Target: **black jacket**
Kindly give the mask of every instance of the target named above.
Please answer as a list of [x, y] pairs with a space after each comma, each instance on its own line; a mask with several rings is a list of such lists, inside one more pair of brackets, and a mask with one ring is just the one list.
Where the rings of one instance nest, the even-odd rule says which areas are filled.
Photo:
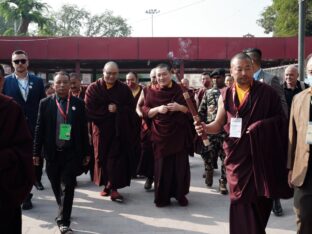
[[[40, 156], [43, 148], [43, 156], [47, 161], [51, 161], [55, 160], [56, 140], [56, 129], [57, 107], [55, 99], [56, 97], [54, 94], [53, 96], [45, 98], [40, 102], [38, 114], [36, 127], [35, 128], [34, 147], [33, 152], [34, 156]], [[71, 97], [70, 101], [68, 117], [68, 123], [71, 124], [71, 139], [69, 144], [69, 150], [71, 151], [71, 155], [79, 160], [83, 160], [84, 157], [89, 155], [90, 149], [88, 134], [87, 122], [85, 112], [84, 102], [76, 97]]]

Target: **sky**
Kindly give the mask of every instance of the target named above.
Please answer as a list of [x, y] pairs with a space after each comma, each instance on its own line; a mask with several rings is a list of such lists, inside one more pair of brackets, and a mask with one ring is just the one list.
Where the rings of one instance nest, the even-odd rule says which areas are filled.
[[98, 14], [103, 12], [107, 9], [112, 11], [115, 16], [122, 16], [132, 28], [131, 37], [152, 37], [152, 16], [145, 12], [149, 9], [157, 9], [159, 13], [153, 15], [153, 37], [241, 37], [249, 33], [257, 37], [270, 37], [271, 35], [265, 34], [263, 29], [255, 23], [260, 17], [265, 7], [270, 6], [273, 0], [152, 0], [91, 0], [40, 0], [49, 4], [53, 10], [59, 10], [63, 4], [74, 4], [89, 11], [92, 14]]

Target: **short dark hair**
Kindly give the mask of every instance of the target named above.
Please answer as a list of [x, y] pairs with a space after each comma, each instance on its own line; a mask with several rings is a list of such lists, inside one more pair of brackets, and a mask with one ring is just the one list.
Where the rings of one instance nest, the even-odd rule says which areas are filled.
[[128, 72], [127, 76], [129, 74], [133, 74], [135, 77], [137, 81], [138, 79], [138, 74], [135, 72], [133, 71], [129, 71], [131, 72]]
[[66, 71], [62, 70], [61, 70], [57, 72], [55, 72], [53, 79], [57, 76], [59, 75], [63, 76], [67, 76], [68, 78], [69, 79], [70, 79], [69, 75]]
[[158, 69], [164, 68], [168, 70], [170, 72], [171, 72], [172, 66], [166, 63], [162, 63], [158, 64], [155, 68]]
[[261, 50], [257, 48], [248, 48], [243, 51], [243, 52], [249, 55], [252, 60], [256, 63], [260, 65], [261, 64], [262, 54]]
[[204, 72], [200, 75], [204, 76], [208, 76], [206, 75], [210, 76], [210, 73], [208, 72]]
[[252, 60], [251, 57], [247, 54], [243, 52], [239, 53], [233, 56], [230, 63], [232, 66], [232, 62], [236, 59], [243, 60], [249, 60], [252, 64]]
[[77, 73], [70, 73], [69, 76], [70, 80], [72, 78], [79, 79], [81, 82], [81, 78], [79, 74]]
[[47, 83], [46, 85], [45, 83], [44, 90], [47, 91], [51, 86], [52, 88], [52, 84], [51, 83]]
[[27, 58], [28, 56], [28, 54], [23, 50], [15, 50], [14, 52], [13, 50], [12, 57], [13, 55], [17, 55], [24, 54]]
[[5, 72], [3, 67], [0, 63], [0, 77], [4, 77], [5, 76]]

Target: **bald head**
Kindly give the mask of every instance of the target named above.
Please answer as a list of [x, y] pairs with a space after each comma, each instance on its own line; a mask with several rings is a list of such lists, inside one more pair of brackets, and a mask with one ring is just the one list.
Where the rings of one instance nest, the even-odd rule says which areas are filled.
[[106, 83], [112, 85], [116, 82], [117, 78], [118, 78], [119, 70], [117, 63], [113, 61], [109, 61], [104, 65], [103, 72], [103, 78]]
[[253, 67], [251, 58], [246, 54], [244, 53], [239, 53], [234, 56], [231, 60], [231, 67], [230, 72], [231, 70], [231, 75], [234, 79], [235, 82], [243, 89], [248, 88], [251, 86], [253, 79]]
[[187, 89], [189, 89], [189, 80], [185, 78], [184, 77], [181, 81], [181, 84]]
[[287, 88], [294, 89], [296, 86], [297, 80], [299, 75], [297, 66], [293, 65], [290, 65], [286, 67], [284, 74], [284, 80], [286, 84]]
[[153, 68], [150, 72], [150, 78], [151, 84], [155, 85], [156, 83], [157, 85], [156, 72], [156, 68]]

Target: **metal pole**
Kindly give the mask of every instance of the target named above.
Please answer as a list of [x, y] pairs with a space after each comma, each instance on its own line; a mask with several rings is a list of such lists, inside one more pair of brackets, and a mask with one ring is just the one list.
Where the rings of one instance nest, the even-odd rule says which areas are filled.
[[305, 17], [306, 1], [304, 0], [298, 0], [299, 8], [299, 17], [298, 36], [298, 61], [299, 77], [300, 81], [303, 81], [304, 79], [304, 49], [305, 27]]
[[151, 14], [152, 20], [152, 38], [153, 36], [153, 14]]

